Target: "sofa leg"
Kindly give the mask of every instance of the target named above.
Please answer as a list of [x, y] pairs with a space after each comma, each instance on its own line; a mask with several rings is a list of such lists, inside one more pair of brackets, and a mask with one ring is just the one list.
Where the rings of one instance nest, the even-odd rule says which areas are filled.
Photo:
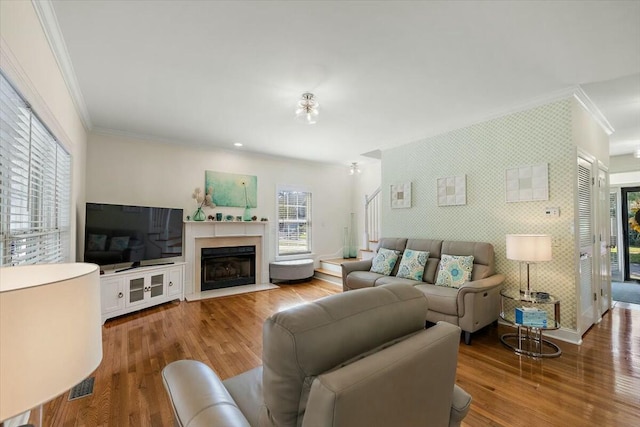
[[464, 341], [466, 345], [471, 345], [472, 332], [463, 331], [464, 333]]

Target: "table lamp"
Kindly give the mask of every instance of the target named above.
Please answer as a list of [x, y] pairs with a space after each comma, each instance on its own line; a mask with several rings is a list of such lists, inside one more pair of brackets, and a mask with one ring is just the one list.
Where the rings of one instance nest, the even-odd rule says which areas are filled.
[[[521, 294], [527, 299], [532, 296], [531, 273], [531, 267], [540, 262], [552, 260], [552, 247], [550, 235], [532, 234], [510, 234], [506, 236], [506, 253], [507, 259], [521, 262], [519, 267], [520, 276], [519, 281]], [[526, 276], [526, 282], [522, 279]]]
[[39, 264], [0, 268], [0, 422], [37, 407], [68, 390], [83, 380], [98, 367], [102, 358], [102, 339], [99, 270], [97, 265], [82, 263], [64, 263], [60, 264]]

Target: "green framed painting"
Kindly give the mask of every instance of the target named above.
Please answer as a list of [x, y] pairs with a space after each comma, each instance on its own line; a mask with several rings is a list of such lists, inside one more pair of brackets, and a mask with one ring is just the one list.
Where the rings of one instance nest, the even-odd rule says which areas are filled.
[[205, 189], [213, 188], [213, 201], [217, 206], [232, 207], [243, 207], [257, 208], [257, 176], [218, 172], [212, 171], [205, 171]]

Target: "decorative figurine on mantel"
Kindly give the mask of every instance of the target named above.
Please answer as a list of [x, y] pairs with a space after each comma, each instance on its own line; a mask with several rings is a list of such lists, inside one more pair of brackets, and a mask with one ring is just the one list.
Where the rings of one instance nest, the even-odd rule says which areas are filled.
[[191, 198], [195, 199], [198, 204], [197, 210], [193, 215], [193, 221], [205, 221], [206, 216], [202, 209], [204, 206], [212, 208], [215, 208], [216, 206], [212, 199], [213, 191], [213, 187], [208, 187], [206, 194], [203, 195], [199, 187], [194, 190]]

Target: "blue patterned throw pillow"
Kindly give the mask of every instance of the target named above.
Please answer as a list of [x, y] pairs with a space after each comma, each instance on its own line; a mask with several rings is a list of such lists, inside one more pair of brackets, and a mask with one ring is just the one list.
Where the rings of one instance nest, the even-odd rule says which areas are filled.
[[397, 261], [398, 256], [398, 252], [396, 251], [383, 248], [380, 248], [377, 254], [374, 258], [372, 262], [372, 266], [370, 270], [372, 272], [389, 276]]
[[417, 281], [422, 281], [425, 266], [429, 257], [429, 252], [406, 249], [402, 257], [396, 277], [401, 278], [405, 278]]
[[458, 288], [471, 278], [474, 256], [452, 256], [443, 254], [441, 257], [440, 265], [435, 285]]

